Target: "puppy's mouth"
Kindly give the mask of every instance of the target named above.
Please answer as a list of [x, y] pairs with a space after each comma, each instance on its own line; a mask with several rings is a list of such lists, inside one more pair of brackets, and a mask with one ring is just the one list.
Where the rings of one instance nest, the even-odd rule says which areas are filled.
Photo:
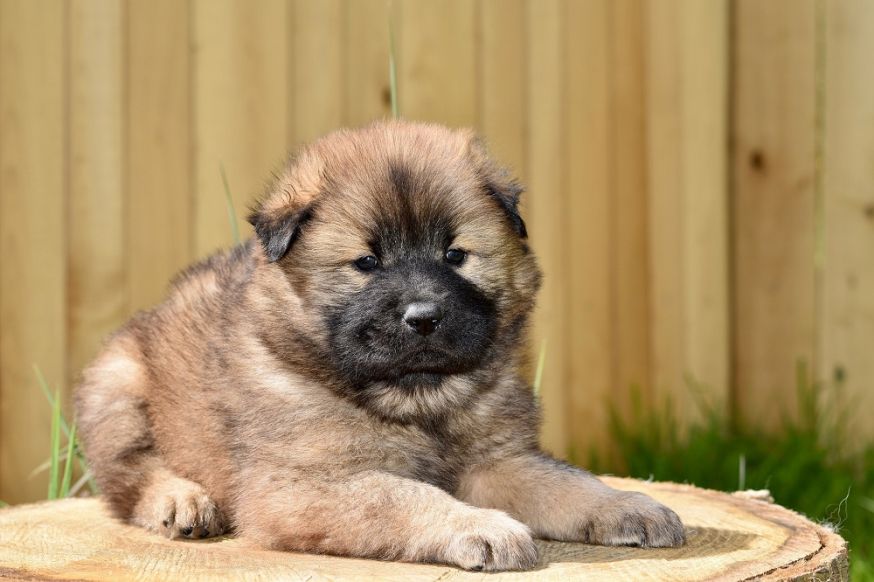
[[448, 377], [469, 371], [463, 367], [453, 363], [450, 355], [434, 349], [423, 349], [413, 351], [398, 358], [396, 364], [390, 367], [378, 380], [401, 387], [430, 386], [438, 387]]

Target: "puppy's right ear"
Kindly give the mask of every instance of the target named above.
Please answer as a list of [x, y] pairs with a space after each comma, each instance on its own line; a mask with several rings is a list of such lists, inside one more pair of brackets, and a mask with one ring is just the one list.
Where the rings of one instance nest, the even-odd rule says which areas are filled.
[[312, 207], [308, 205], [303, 208], [295, 210], [289, 209], [284, 209], [269, 211], [263, 208], [256, 209], [249, 215], [248, 220], [253, 226], [267, 257], [270, 262], [276, 262], [286, 255], [299, 235], [302, 227], [312, 215]]

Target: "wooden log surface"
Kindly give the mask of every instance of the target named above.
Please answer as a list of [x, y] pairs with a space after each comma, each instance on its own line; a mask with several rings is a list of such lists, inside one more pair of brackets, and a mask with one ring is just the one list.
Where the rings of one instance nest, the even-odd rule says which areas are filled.
[[538, 541], [540, 560], [534, 571], [491, 574], [473, 573], [442, 565], [412, 564], [268, 551], [249, 547], [244, 539], [228, 537], [201, 541], [171, 541], [112, 519], [100, 499], [70, 499], [0, 509], [0, 576], [36, 580], [248, 580], [349, 580], [367, 578], [385, 580], [558, 580], [581, 579], [612, 580], [847, 580], [847, 543], [838, 535], [783, 507], [738, 494], [729, 494], [683, 485], [604, 477], [605, 481], [616, 488], [646, 492], [676, 510], [686, 524], [688, 541], [684, 547], [669, 549], [610, 548], [577, 544]]

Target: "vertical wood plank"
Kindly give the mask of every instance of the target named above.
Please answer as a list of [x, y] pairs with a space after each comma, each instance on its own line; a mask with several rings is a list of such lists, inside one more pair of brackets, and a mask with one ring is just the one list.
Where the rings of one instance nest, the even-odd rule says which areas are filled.
[[194, 0], [192, 13], [194, 42], [194, 92], [193, 97], [195, 202], [194, 206], [195, 252], [199, 257], [233, 243], [220, 171], [221, 165], [225, 169], [233, 198], [239, 231], [244, 239], [252, 232], [245, 220], [246, 210], [253, 199], [262, 192], [271, 171], [279, 167], [287, 151], [288, 29], [289, 17], [285, 0], [263, 0], [254, 11], [250, 3], [239, 0]]
[[290, 143], [296, 146], [306, 143], [342, 125], [344, 102], [344, 42], [345, 4], [339, 0], [327, 0], [316, 2], [305, 0], [295, 0], [291, 7], [292, 68], [293, 72], [290, 88], [292, 108], [290, 115], [291, 130], [289, 136]]
[[101, 2], [74, 0], [69, 5], [70, 64], [69, 113], [69, 138], [68, 297], [69, 331], [67, 338], [68, 362], [68, 382], [72, 385], [82, 368], [95, 354], [103, 338], [122, 322], [127, 312], [124, 222], [125, 202], [123, 128], [124, 117], [123, 48], [123, 6], [120, 0]]
[[50, 408], [40, 394], [31, 366], [37, 364], [53, 387], [64, 388], [66, 372], [66, 220], [64, 128], [65, 5], [54, 1], [5, 0], [0, 3], [0, 258], [0, 318], [3, 328], [0, 346], [0, 498], [12, 503], [36, 500], [44, 495], [44, 478], [34, 483], [26, 479], [31, 470], [47, 457], [49, 449]]
[[400, 88], [400, 106], [402, 116], [410, 119], [439, 122], [452, 127], [468, 127], [476, 125], [476, 72], [475, 3], [468, 0], [405, 0], [400, 6], [400, 29], [397, 34], [399, 58], [398, 77]]
[[743, 0], [734, 3], [733, 114], [733, 260], [735, 397], [741, 418], [764, 427], [775, 425], [783, 411], [792, 412], [796, 409], [795, 368], [798, 359], [813, 362], [815, 321], [814, 280], [814, 132], [815, 72], [814, 1], [778, 0], [766, 2]]
[[344, 31], [345, 38], [344, 47], [344, 85], [343, 98], [344, 124], [353, 127], [361, 126], [373, 120], [391, 116], [389, 69], [389, 19], [393, 18], [396, 40], [398, 35], [396, 15], [389, 14], [393, 6], [384, 0], [346, 0]]
[[[189, 4], [174, 0], [151, 0], [147, 2], [128, 2], [126, 6], [126, 179], [127, 198], [126, 217], [127, 230], [126, 249], [128, 272], [128, 302], [130, 309], [141, 309], [157, 303], [164, 295], [169, 279], [193, 258], [193, 199], [191, 87]], [[221, 208], [222, 200], [218, 193], [215, 203]]]
[[613, 298], [612, 323], [614, 328], [613, 353], [613, 375], [617, 398], [621, 407], [628, 408], [631, 387], [637, 387], [646, 399], [651, 380], [648, 245], [648, 217], [646, 147], [643, 3], [639, 0], [617, 0], [610, 4], [610, 57], [612, 113], [610, 122], [613, 136], [611, 143], [611, 206], [609, 219], [611, 223], [611, 278]]
[[609, 402], [614, 391], [611, 358], [613, 331], [611, 325], [612, 297], [610, 281], [610, 213], [611, 111], [609, 85], [609, 0], [569, 2], [564, 17], [566, 100], [565, 162], [567, 175], [567, 208], [563, 225], [568, 253], [562, 281], [568, 292], [566, 340], [556, 349], [567, 349], [568, 371], [566, 385], [568, 396], [568, 428], [575, 459], [584, 460], [592, 448], [602, 453], [606, 451]]
[[728, 3], [675, 0], [647, 6], [647, 144], [649, 199], [649, 249], [651, 260], [652, 367], [653, 387], [658, 401], [669, 398], [681, 424], [701, 418], [695, 406], [696, 399], [686, 382], [689, 376], [703, 392], [708, 404], [722, 410], [728, 399], [729, 332], [727, 287], [728, 281], [727, 151]]
[[544, 421], [541, 438], [544, 447], [561, 457], [567, 456], [567, 437], [565, 316], [566, 298], [562, 277], [565, 267], [563, 229], [559, 226], [565, 213], [562, 153], [564, 125], [563, 107], [562, 3], [558, 0], [539, 0], [528, 4], [528, 108], [529, 134], [527, 171], [530, 190], [528, 218], [532, 247], [537, 254], [544, 274], [544, 282], [534, 315], [533, 339], [535, 352], [545, 343], [546, 355], [541, 387], [541, 395]]
[[874, 427], [867, 416], [874, 407], [874, 269], [874, 119], [874, 79], [871, 75], [871, 55], [874, 50], [874, 3], [857, 0], [840, 0], [825, 3], [826, 35], [825, 88], [826, 94], [825, 155], [825, 184], [822, 203], [824, 227], [820, 321], [821, 331], [818, 349], [821, 360], [821, 373], [829, 382], [826, 394], [826, 412], [835, 412], [837, 407], [843, 407], [853, 414], [846, 425], [838, 425], [860, 445], [874, 441]]
[[[488, 142], [494, 156], [518, 177], [524, 180], [526, 173], [526, 121], [527, 117], [525, 93], [527, 76], [524, 64], [526, 59], [525, 4], [523, 0], [480, 0], [479, 10], [478, 35], [480, 40], [479, 53], [478, 129]], [[527, 207], [527, 197], [523, 196], [523, 205]]]

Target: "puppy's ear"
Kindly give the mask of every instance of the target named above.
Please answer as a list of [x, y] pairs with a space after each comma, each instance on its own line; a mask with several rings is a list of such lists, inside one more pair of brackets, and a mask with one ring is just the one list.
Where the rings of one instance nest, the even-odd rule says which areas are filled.
[[485, 187], [489, 194], [498, 201], [510, 220], [513, 227], [521, 239], [527, 239], [527, 231], [525, 223], [518, 210], [518, 205], [520, 196], [524, 189], [519, 183], [507, 176], [492, 176], [491, 179], [487, 178], [485, 183]]
[[519, 237], [523, 239], [527, 238], [527, 229], [518, 209], [519, 199], [524, 189], [522, 185], [512, 177], [509, 171], [497, 165], [491, 156], [482, 140], [470, 133], [469, 152], [481, 177], [484, 188], [489, 195], [497, 201], [506, 214]]
[[299, 235], [301, 228], [312, 215], [312, 206], [307, 206], [301, 209], [270, 212], [262, 208], [254, 210], [247, 219], [253, 227], [264, 249], [265, 254], [270, 262], [277, 261], [286, 255]]

